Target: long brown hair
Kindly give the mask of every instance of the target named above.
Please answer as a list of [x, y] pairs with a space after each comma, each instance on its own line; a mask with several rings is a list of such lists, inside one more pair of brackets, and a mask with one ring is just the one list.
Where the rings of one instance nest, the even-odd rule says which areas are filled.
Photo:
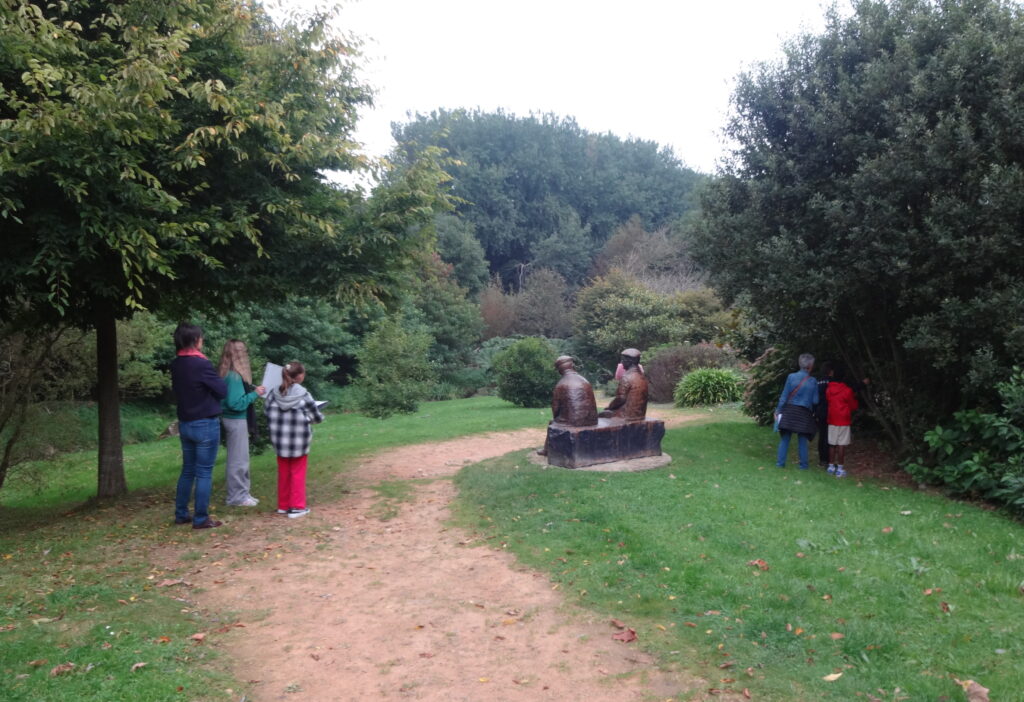
[[305, 373], [305, 369], [302, 363], [297, 361], [291, 361], [282, 368], [282, 384], [279, 389], [281, 396], [286, 395], [291, 386], [296, 384], [298, 378]]
[[238, 373], [246, 383], [252, 384], [252, 376], [250, 362], [245, 343], [237, 339], [230, 339], [224, 345], [219, 364], [218, 373], [221, 377], [225, 377], [232, 370]]

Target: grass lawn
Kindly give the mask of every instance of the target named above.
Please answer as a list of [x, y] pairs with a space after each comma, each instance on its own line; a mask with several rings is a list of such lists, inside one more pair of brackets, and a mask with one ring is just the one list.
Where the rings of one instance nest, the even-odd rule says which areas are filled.
[[[198, 632], [212, 636], [231, 626], [230, 614], [197, 610], [178, 588], [159, 585], [173, 576], [154, 567], [151, 549], [170, 543], [181, 544], [182, 558], [199, 557], [210, 533], [172, 526], [174, 488], [180, 467], [180, 446], [176, 438], [125, 447], [126, 472], [132, 494], [115, 502], [98, 504], [89, 499], [95, 492], [95, 451], [70, 454], [26, 468], [37, 480], [11, 479], [0, 493], [0, 685], [4, 700], [32, 702], [78, 700], [236, 700], [235, 685], [216, 662], [217, 646], [190, 638]], [[325, 423], [316, 427], [310, 463], [309, 492], [312, 503], [336, 499], [345, 486], [346, 473], [360, 455], [380, 448], [450, 438], [466, 434], [543, 426], [549, 411], [518, 409], [494, 397], [424, 404], [418, 413], [382, 422], [357, 415], [329, 414]], [[252, 458], [253, 491], [271, 508], [276, 490], [275, 457], [269, 452]], [[228, 522], [222, 529], [244, 529], [251, 515], [242, 509], [223, 507], [223, 450], [214, 473], [213, 511]], [[383, 488], [382, 496], [393, 501], [402, 498], [402, 485]], [[67, 662], [75, 665], [62, 673], [53, 670]]]
[[545, 571], [570, 600], [619, 620], [637, 631], [640, 645], [658, 654], [666, 665], [681, 664], [708, 678], [715, 689], [748, 690], [758, 700], [966, 700], [953, 678], [972, 679], [991, 689], [992, 700], [1018, 699], [1024, 687], [1024, 526], [1001, 514], [934, 495], [856, 479], [856, 464], [841, 482], [820, 471], [774, 468], [775, 434], [728, 410], [711, 421], [669, 430], [662, 447], [675, 459], [669, 467], [642, 473], [602, 473], [540, 468], [527, 462], [522, 452], [466, 468], [457, 478], [461, 493], [457, 520], [516, 553], [523, 562]]

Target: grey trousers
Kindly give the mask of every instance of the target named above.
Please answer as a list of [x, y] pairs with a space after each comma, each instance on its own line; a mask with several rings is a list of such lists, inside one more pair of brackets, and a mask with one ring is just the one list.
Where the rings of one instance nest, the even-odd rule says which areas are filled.
[[226, 444], [226, 483], [227, 495], [226, 502], [230, 505], [239, 505], [250, 496], [249, 445], [247, 423], [247, 419], [236, 419], [222, 418]]

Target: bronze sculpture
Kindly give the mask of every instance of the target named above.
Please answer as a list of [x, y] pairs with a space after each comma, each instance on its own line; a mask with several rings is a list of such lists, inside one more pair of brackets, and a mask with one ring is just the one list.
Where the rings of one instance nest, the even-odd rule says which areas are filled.
[[645, 420], [648, 396], [648, 382], [644, 374], [640, 369], [640, 352], [636, 349], [631, 348], [621, 351], [621, 361], [625, 369], [625, 373], [619, 382], [615, 397], [604, 411], [599, 413], [598, 417], [609, 418], [617, 418], [627, 422], [641, 421]]
[[569, 356], [561, 356], [555, 362], [555, 367], [561, 376], [553, 391], [552, 402], [552, 423], [569, 426], [587, 426], [596, 425], [598, 416], [594, 392], [590, 383], [575, 370], [573, 358]]

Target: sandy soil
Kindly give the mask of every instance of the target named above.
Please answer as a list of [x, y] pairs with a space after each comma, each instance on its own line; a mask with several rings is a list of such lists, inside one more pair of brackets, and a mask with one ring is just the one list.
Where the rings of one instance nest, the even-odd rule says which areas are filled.
[[[510, 553], [474, 541], [468, 533], [445, 526], [455, 489], [450, 477], [463, 465], [543, 443], [542, 429], [469, 437], [384, 451], [361, 463], [352, 477], [353, 489], [333, 500], [316, 494], [311, 515], [295, 521], [265, 510], [235, 527], [195, 535], [158, 556], [192, 586], [189, 591], [174, 587], [194, 605], [208, 611], [231, 612], [233, 618], [196, 645], [219, 646], [247, 689], [233, 691], [237, 699], [252, 700], [552, 700], [704, 700], [708, 682], [679, 673], [662, 671], [634, 645], [613, 640], [616, 628], [568, 606], [546, 577], [519, 565]], [[414, 501], [400, 503], [397, 516], [383, 522], [378, 516], [380, 495], [370, 488], [382, 481], [416, 479]], [[183, 552], [203, 550], [196, 562], [181, 561]], [[669, 424], [688, 420], [687, 415], [665, 412]]]

